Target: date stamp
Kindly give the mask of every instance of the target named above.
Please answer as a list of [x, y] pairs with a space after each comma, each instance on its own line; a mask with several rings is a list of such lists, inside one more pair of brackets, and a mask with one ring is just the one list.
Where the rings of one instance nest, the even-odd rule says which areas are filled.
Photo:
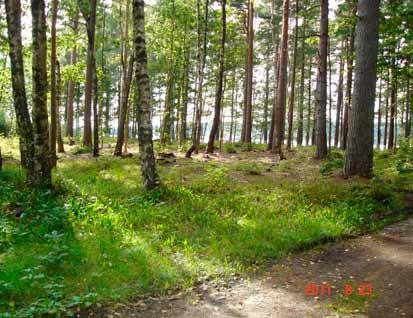
[[[369, 282], [361, 282], [363, 283], [353, 284], [348, 283], [343, 286], [342, 291], [343, 296], [350, 296], [356, 294], [363, 297], [371, 297], [374, 292], [373, 284]], [[304, 290], [305, 296], [312, 297], [330, 297], [332, 294], [332, 289], [333, 289], [332, 285], [326, 282], [320, 283], [311, 282], [306, 285]]]

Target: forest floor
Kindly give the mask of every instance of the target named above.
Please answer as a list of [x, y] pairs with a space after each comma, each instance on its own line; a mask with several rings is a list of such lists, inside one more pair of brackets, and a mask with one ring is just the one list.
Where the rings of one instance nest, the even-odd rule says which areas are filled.
[[[328, 244], [278, 261], [259, 273], [242, 278], [236, 277], [225, 282], [206, 282], [192, 289], [185, 294], [172, 295], [171, 297], [142, 299], [110, 309], [102, 313], [102, 317], [171, 318], [297, 318], [318, 317], [322, 318], [335, 317], [371, 317], [378, 318], [413, 317], [413, 218], [388, 226], [378, 233]], [[310, 292], [311, 283], [319, 287], [317, 297], [314, 290]], [[324, 283], [325, 291], [323, 296], [320, 288]], [[332, 290], [328, 295], [328, 285]]]
[[[0, 174], [0, 317], [28, 317], [50, 315], [117, 317], [272, 317], [312, 317], [358, 314], [387, 312], [387, 317], [411, 317], [411, 309], [403, 297], [411, 297], [411, 268], [409, 250], [404, 242], [411, 239], [411, 232], [404, 232], [404, 224], [384, 228], [409, 217], [402, 206], [403, 194], [413, 192], [412, 150], [407, 149], [394, 154], [387, 151], [375, 151], [374, 179], [342, 178], [343, 152], [333, 149], [325, 161], [313, 160], [314, 147], [301, 147], [287, 153], [287, 160], [278, 161], [259, 144], [248, 151], [240, 144], [225, 144], [221, 153], [206, 156], [201, 153], [187, 160], [177, 145], [164, 149], [155, 143], [162, 186], [159, 190], [149, 193], [143, 192], [136, 144], [129, 145], [132, 156], [117, 158], [112, 157], [113, 144], [106, 143], [99, 158], [93, 158], [80, 146], [66, 147], [66, 154], [59, 154], [58, 166], [53, 176], [55, 188], [51, 191], [27, 189], [24, 184], [24, 175], [18, 164], [18, 140], [0, 138], [4, 161], [3, 170]], [[358, 297], [357, 292], [344, 298], [338, 296], [344, 284], [350, 284], [357, 290], [358, 285], [366, 282], [373, 284], [374, 294], [368, 297]], [[331, 286], [331, 296], [306, 296], [305, 291], [308, 284]], [[396, 254], [389, 254], [392, 244], [399, 247]], [[398, 313], [388, 311], [391, 306], [398, 307]]]

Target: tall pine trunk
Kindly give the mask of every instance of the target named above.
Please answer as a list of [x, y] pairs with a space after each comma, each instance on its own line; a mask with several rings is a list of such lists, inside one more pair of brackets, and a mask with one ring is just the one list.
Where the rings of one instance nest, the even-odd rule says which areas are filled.
[[319, 55], [316, 97], [316, 152], [315, 157], [318, 159], [322, 159], [326, 157], [328, 152], [327, 146], [326, 121], [327, 91], [327, 65], [328, 43], [328, 0], [320, 0], [320, 16], [321, 14], [320, 27]]
[[346, 176], [357, 175], [368, 177], [372, 176], [373, 160], [374, 126], [374, 113], [376, 78], [377, 51], [378, 43], [378, 33], [379, 11], [380, 0], [359, 0], [357, 14], [356, 37], [356, 46], [355, 78], [352, 105], [350, 112], [349, 123], [348, 142], [345, 157], [345, 163], [344, 172]]
[[297, 130], [297, 145], [300, 146], [303, 144], [303, 132], [304, 110], [304, 101], [305, 79], [305, 43], [306, 25], [306, 21], [304, 17], [304, 19], [302, 28], [301, 51], [301, 60], [300, 83], [300, 96], [298, 113]]
[[294, 108], [295, 94], [296, 72], [297, 59], [298, 37], [298, 20], [299, 4], [299, 0], [296, 0], [295, 21], [294, 47], [293, 54], [293, 64], [291, 72], [292, 72], [291, 91], [289, 102], [288, 119], [288, 129], [287, 150], [291, 150], [292, 143], [293, 137], [293, 116]]
[[283, 9], [282, 30], [280, 50], [279, 49], [278, 86], [276, 103], [275, 122], [275, 126], [273, 139], [272, 152], [279, 156], [282, 160], [284, 157], [282, 150], [282, 146], [284, 139], [285, 122], [285, 118], [287, 90], [287, 75], [288, 53], [288, 33], [289, 11], [289, 0], [284, 0], [283, 5]]
[[57, 88], [56, 77], [57, 49], [56, 44], [56, 26], [58, 6], [58, 0], [53, 0], [52, 3], [51, 31], [51, 55], [50, 84], [51, 88], [50, 117], [50, 130], [49, 141], [50, 155], [51, 165], [55, 168], [57, 159], [56, 154], [56, 141], [57, 119], [57, 96], [56, 92]]
[[[334, 146], [338, 148], [340, 133], [340, 128], [341, 124], [340, 119], [342, 113], [343, 95], [343, 86], [344, 60], [341, 54], [340, 55], [339, 76], [338, 86], [337, 91], [337, 101], [336, 114], [335, 131]], [[342, 54], [343, 48], [343, 44], [341, 44], [341, 52]]]
[[221, 43], [219, 55], [219, 66], [217, 80], [217, 85], [215, 99], [214, 116], [211, 130], [207, 147], [206, 153], [214, 153], [214, 143], [218, 130], [221, 113], [221, 109], [223, 90], [223, 84], [225, 53], [226, 29], [226, 0], [222, 0], [222, 20]]

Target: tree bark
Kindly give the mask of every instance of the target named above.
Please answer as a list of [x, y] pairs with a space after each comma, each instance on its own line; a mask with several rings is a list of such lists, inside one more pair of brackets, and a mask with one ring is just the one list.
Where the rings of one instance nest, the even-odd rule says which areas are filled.
[[377, 148], [380, 149], [381, 139], [381, 124], [382, 112], [381, 108], [382, 98], [382, 79], [380, 79], [379, 88], [379, 94], [378, 109], [378, 113], [377, 132]]
[[34, 168], [34, 137], [33, 128], [28, 107], [25, 86], [25, 80], [23, 59], [21, 31], [21, 7], [20, 0], [5, 0], [9, 49], [11, 76], [13, 95], [14, 107], [16, 114], [17, 131], [19, 136], [22, 167], [26, 168], [26, 178], [28, 184], [34, 184], [37, 178]]
[[328, 43], [328, 0], [320, 0], [320, 13], [321, 17], [320, 24], [319, 57], [316, 96], [316, 153], [315, 155], [316, 159], [324, 159], [327, 155], [328, 151], [327, 146], [326, 121], [327, 91], [327, 65]]
[[195, 106], [195, 118], [193, 130], [193, 136], [192, 145], [187, 151], [185, 155], [186, 158], [190, 158], [193, 152], [198, 153], [199, 149], [202, 131], [202, 126], [203, 96], [203, 88], [204, 72], [206, 61], [207, 46], [208, 24], [209, 0], [205, 0], [205, 14], [203, 35], [202, 37], [201, 30], [201, 17], [200, 0], [197, 0], [197, 90], [196, 92], [197, 94]]
[[89, 0], [88, 8], [83, 8], [82, 13], [86, 21], [87, 35], [88, 40], [87, 57], [86, 79], [85, 86], [85, 98], [84, 121], [84, 127], [83, 144], [85, 147], [92, 148], [92, 127], [91, 122], [92, 106], [92, 102], [94, 81], [95, 47], [95, 37], [96, 15], [96, 0]]
[[308, 92], [308, 109], [307, 118], [306, 137], [306, 145], [308, 146], [310, 142], [311, 121], [311, 102], [312, 82], [312, 59], [310, 56], [308, 75], [308, 88], [307, 86]]
[[152, 135], [152, 123], [150, 102], [151, 98], [150, 83], [147, 62], [147, 56], [145, 38], [144, 4], [144, 0], [133, 0], [134, 42], [135, 46], [136, 68], [135, 77], [139, 92], [138, 94], [139, 98], [138, 121], [138, 135], [142, 177], [143, 177], [143, 185], [146, 190], [151, 190], [159, 186], [159, 180], [156, 169], [156, 165], [153, 146]]
[[[343, 119], [342, 132], [342, 140], [341, 147], [344, 151], [347, 145], [348, 123], [348, 118], [349, 110], [351, 103], [352, 86], [353, 76], [353, 67], [354, 35], [354, 29], [353, 29], [347, 44], [347, 70], [346, 87], [345, 102]], [[353, 11], [356, 12], [356, 7], [354, 7]]]
[[304, 100], [305, 78], [305, 42], [306, 26], [306, 22], [305, 17], [304, 17], [302, 29], [301, 48], [301, 55], [300, 88], [300, 96], [298, 113], [297, 132], [297, 145], [300, 146], [303, 144], [303, 132], [304, 110]]
[[51, 160], [50, 165], [55, 168], [57, 159], [56, 154], [56, 141], [57, 119], [57, 111], [56, 82], [56, 63], [57, 59], [56, 46], [56, 25], [58, 6], [58, 0], [52, 0], [51, 23], [51, 59], [50, 80], [51, 92], [50, 115], [50, 131], [49, 138], [50, 160]]
[[374, 108], [376, 81], [377, 47], [378, 47], [378, 29], [380, 0], [359, 0], [357, 14], [356, 37], [356, 50], [355, 79], [352, 106], [350, 112], [349, 123], [348, 142], [345, 157], [345, 165], [344, 172], [346, 176], [357, 175], [371, 178], [373, 165], [374, 123]]
[[222, 8], [222, 20], [221, 43], [219, 55], [219, 66], [217, 80], [217, 85], [215, 99], [214, 116], [211, 130], [207, 147], [206, 153], [214, 153], [214, 143], [217, 133], [220, 119], [221, 115], [221, 109], [223, 90], [223, 85], [225, 54], [226, 28], [226, 0], [221, 0]]
[[390, 150], [394, 150], [395, 144], [394, 142], [395, 138], [396, 110], [396, 100], [397, 88], [396, 84], [397, 80], [396, 71], [394, 63], [394, 59], [392, 63], [391, 74], [391, 85], [390, 106], [390, 119], [388, 137], [388, 149]]
[[60, 110], [61, 100], [61, 81], [60, 64], [57, 60], [56, 63], [56, 130], [57, 152], [60, 153], [65, 153], [62, 133], [61, 122]]
[[254, 27], [253, 23], [254, 19], [254, 7], [253, 0], [248, 0], [247, 23], [247, 44], [248, 48], [247, 53], [246, 76], [245, 99], [245, 103], [244, 107], [245, 111], [244, 133], [242, 142], [247, 144], [251, 144], [252, 126], [252, 103], [253, 81], [253, 58], [254, 46], [253, 48], [254, 40]]
[[410, 78], [408, 75], [406, 86], [407, 84], [406, 93], [406, 101], [405, 128], [405, 137], [408, 138], [410, 137], [411, 129], [411, 107], [410, 102], [411, 104], [410, 98], [411, 94], [410, 87]]
[[[71, 78], [68, 82], [67, 94], [66, 113], [67, 120], [66, 127], [66, 135], [68, 138], [69, 145], [73, 145], [74, 141], [73, 137], [74, 137], [73, 125], [74, 111], [73, 104], [74, 106], [74, 97], [75, 83]], [[77, 47], [74, 43], [71, 54], [71, 65], [74, 66], [77, 64]], [[76, 13], [73, 22], [73, 31], [76, 35], [78, 30], [79, 15], [80, 14]]]
[[45, 8], [44, 0], [31, 0], [32, 24], [32, 81], [33, 85], [32, 98], [33, 99], [32, 112], [34, 135], [35, 167], [34, 167], [36, 179], [34, 183], [47, 187], [52, 187], [51, 175], [50, 154], [49, 147], [49, 129], [47, 105], [47, 68], [46, 64], [47, 54], [47, 48]]
[[289, 11], [289, 0], [284, 0], [283, 5], [283, 9], [282, 30], [280, 50], [279, 49], [278, 86], [276, 103], [275, 122], [275, 126], [273, 139], [272, 152], [280, 157], [282, 160], [284, 157], [282, 150], [282, 145], [284, 140], [285, 124], [285, 118], [287, 90], [287, 75], [288, 53], [288, 33]]
[[288, 129], [287, 150], [291, 150], [292, 146], [293, 134], [293, 116], [294, 108], [295, 94], [296, 72], [297, 59], [298, 37], [298, 20], [299, 4], [299, 0], [296, 0], [295, 21], [294, 42], [293, 59], [293, 63], [291, 73], [292, 71], [291, 92], [289, 101], [288, 120]]
[[128, 109], [128, 103], [131, 84], [133, 74], [134, 64], [134, 55], [130, 55], [129, 61], [127, 69], [127, 73], [122, 82], [121, 104], [119, 117], [119, 121], [117, 133], [117, 140], [114, 152], [114, 156], [122, 156], [122, 148], [124, 143], [126, 118]]
[[[344, 60], [341, 53], [340, 55], [339, 77], [338, 85], [336, 114], [335, 132], [334, 145], [336, 147], [338, 147], [340, 134], [340, 128], [341, 124], [340, 120], [340, 116], [342, 112], [343, 96], [343, 82], [344, 64]], [[343, 50], [343, 44], [341, 44], [341, 52], [342, 54]]]

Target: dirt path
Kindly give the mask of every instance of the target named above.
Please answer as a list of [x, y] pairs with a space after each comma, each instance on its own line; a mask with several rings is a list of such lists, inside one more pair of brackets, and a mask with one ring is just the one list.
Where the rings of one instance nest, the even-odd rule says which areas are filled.
[[[176, 295], [166, 298], [154, 298], [139, 300], [133, 303], [119, 306], [102, 315], [103, 317], [176, 318], [256, 318], [275, 317], [279, 318], [328, 317], [371, 317], [376, 318], [413, 317], [413, 218], [387, 227], [380, 233], [325, 245], [320, 248], [287, 258], [271, 266], [267, 270], [249, 279], [236, 278], [221, 285], [209, 283], [199, 286], [185, 295]], [[306, 295], [310, 290], [311, 282], [319, 286], [318, 295]], [[354, 290], [350, 296], [343, 296], [346, 284], [353, 286]], [[373, 295], [360, 296], [358, 289], [361, 285], [361, 292], [369, 293], [369, 286], [373, 287]], [[321, 295], [321, 286], [324, 282], [325, 295]], [[327, 295], [328, 287], [331, 287], [331, 296]]]

